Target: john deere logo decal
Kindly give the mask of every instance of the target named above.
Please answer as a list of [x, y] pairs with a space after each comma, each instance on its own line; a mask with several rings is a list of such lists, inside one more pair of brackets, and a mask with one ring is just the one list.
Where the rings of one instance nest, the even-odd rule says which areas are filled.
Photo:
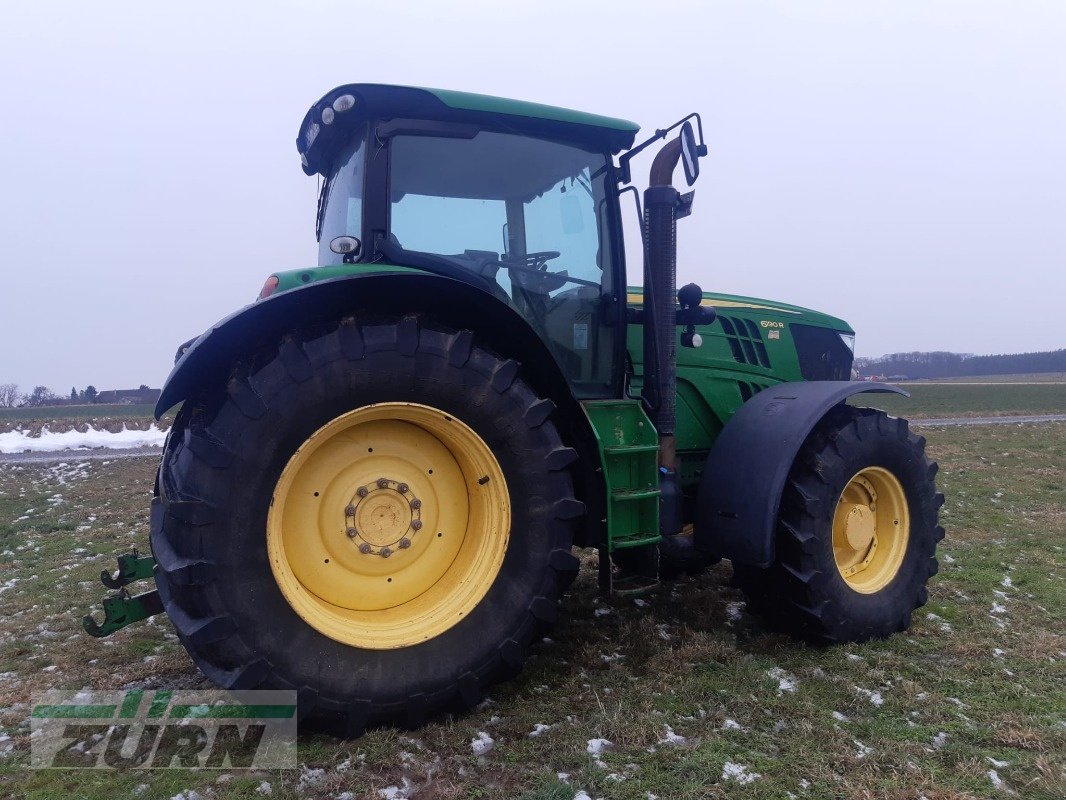
[[296, 764], [296, 696], [294, 691], [131, 691], [51, 691], [35, 696], [31, 719], [31, 767], [36, 768], [218, 768], [233, 769], [294, 768]]

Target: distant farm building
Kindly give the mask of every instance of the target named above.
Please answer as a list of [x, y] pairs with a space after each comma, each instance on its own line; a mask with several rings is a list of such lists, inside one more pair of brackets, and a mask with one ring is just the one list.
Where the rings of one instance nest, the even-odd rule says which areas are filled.
[[95, 401], [98, 404], [138, 405], [143, 404], [155, 404], [161, 395], [161, 389], [144, 389], [109, 390], [99, 392]]

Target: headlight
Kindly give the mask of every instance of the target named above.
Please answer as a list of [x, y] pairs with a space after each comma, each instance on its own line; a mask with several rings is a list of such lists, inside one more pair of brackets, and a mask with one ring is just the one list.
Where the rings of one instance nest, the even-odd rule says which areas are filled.
[[838, 335], [846, 347], [854, 354], [855, 340], [855, 334], [846, 334], [838, 331]]

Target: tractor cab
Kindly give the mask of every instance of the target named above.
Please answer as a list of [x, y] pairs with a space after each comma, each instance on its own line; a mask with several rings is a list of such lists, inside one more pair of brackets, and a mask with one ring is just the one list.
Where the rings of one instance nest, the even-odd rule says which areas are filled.
[[636, 124], [544, 106], [466, 94], [399, 87], [348, 85], [330, 92], [307, 113], [298, 140], [306, 171], [324, 176], [317, 221], [320, 268], [347, 264], [417, 268], [469, 283], [515, 309], [546, 344], [578, 397], [603, 397], [615, 394], [624, 348], [625, 266], [618, 215], [617, 176], [611, 155], [632, 142]]

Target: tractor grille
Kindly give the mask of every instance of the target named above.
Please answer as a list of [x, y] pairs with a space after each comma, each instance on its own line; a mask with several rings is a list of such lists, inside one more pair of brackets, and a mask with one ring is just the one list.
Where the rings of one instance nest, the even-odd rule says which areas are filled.
[[770, 362], [759, 328], [751, 319], [729, 317], [719, 314], [718, 319], [720, 321], [735, 360], [739, 363], [769, 368]]
[[845, 381], [850, 379], [853, 359], [853, 354], [837, 332], [830, 329], [796, 323], [791, 323], [790, 328], [795, 345], [802, 377], [808, 381], [826, 380]]

